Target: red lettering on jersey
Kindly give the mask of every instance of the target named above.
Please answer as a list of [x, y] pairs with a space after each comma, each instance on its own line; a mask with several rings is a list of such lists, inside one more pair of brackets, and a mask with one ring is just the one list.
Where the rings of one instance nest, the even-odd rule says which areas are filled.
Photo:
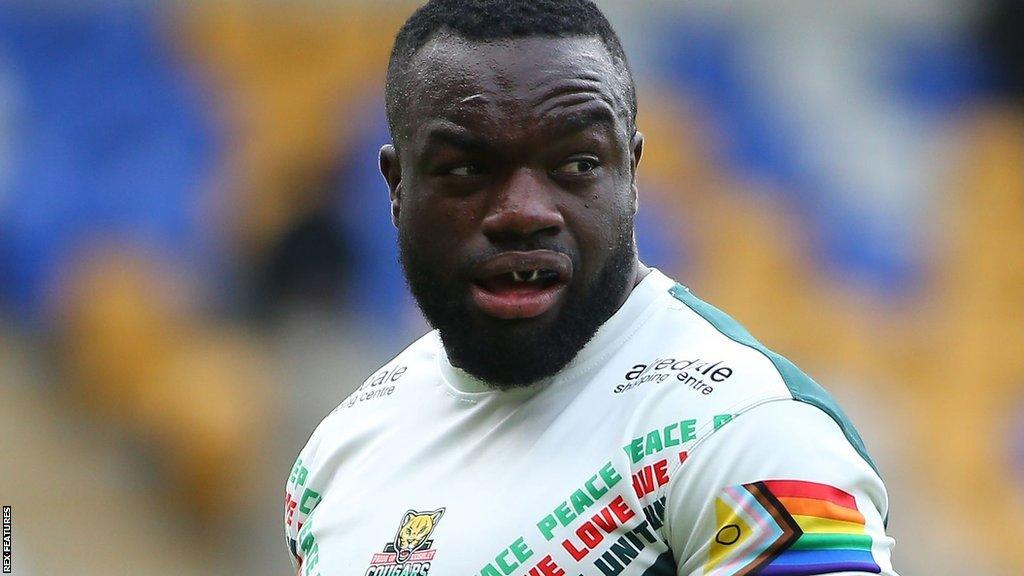
[[668, 482], [667, 467], [667, 460], [663, 459], [653, 464], [644, 467], [632, 477], [632, 482], [634, 490], [638, 498], [642, 498], [647, 495], [653, 492], [659, 487], [664, 485]]
[[579, 545], [568, 539], [562, 542], [563, 548], [578, 562], [584, 558], [605, 539], [605, 534], [611, 534], [620, 526], [632, 519], [636, 514], [620, 495], [615, 498], [603, 509], [581, 525], [575, 532], [575, 536], [579, 539]]
[[527, 576], [565, 576], [565, 571], [555, 563], [551, 555], [547, 555], [537, 565], [528, 571]]

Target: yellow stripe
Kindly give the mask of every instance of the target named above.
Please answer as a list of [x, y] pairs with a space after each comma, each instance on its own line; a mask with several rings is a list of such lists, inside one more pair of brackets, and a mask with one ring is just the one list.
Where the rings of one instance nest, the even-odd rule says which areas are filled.
[[822, 533], [845, 534], [864, 534], [864, 527], [862, 524], [812, 516], [794, 515], [793, 517], [796, 521], [804, 533]]
[[[742, 516], [720, 497], [715, 502], [717, 521], [721, 531], [711, 543], [708, 559], [704, 567], [704, 575], [712, 572], [739, 550], [743, 549], [749, 539], [755, 535], [757, 530], [751, 527]], [[718, 540], [718, 535], [726, 537], [729, 544], [721, 544]], [[729, 525], [736, 525], [736, 530], [722, 528]]]

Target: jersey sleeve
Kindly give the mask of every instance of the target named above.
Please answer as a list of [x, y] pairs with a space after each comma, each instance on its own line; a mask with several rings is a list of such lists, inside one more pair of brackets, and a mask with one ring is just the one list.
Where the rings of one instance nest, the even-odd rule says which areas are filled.
[[685, 462], [673, 473], [666, 494], [665, 535], [676, 558], [679, 576], [725, 576], [755, 574], [766, 576], [856, 575], [877, 574], [895, 576], [889, 557], [894, 540], [885, 533], [884, 521], [888, 505], [884, 485], [875, 470], [859, 455], [830, 416], [814, 406], [791, 400], [770, 401], [739, 415], [694, 448]]
[[298, 569], [303, 558], [309, 550], [311, 542], [303, 542], [309, 537], [303, 530], [311, 513], [323, 496], [313, 486], [311, 470], [313, 469], [323, 429], [330, 418], [329, 415], [317, 428], [299, 454], [289, 473], [286, 483], [284, 503], [284, 528], [285, 538], [293, 568]]

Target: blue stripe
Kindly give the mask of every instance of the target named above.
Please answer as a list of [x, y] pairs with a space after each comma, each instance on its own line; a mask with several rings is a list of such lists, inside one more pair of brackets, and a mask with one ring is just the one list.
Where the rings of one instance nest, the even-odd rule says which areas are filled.
[[851, 563], [875, 565], [873, 557], [869, 551], [859, 550], [788, 550], [772, 561], [771, 566], [788, 566], [834, 564], [839, 563]]

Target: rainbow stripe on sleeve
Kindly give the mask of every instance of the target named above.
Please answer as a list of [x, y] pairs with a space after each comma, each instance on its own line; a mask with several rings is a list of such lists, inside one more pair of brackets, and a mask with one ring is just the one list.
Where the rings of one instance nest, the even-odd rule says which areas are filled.
[[756, 574], [763, 576], [807, 576], [852, 571], [875, 573], [882, 572], [871, 553], [872, 539], [865, 531], [865, 518], [857, 508], [855, 498], [845, 491], [821, 483], [793, 480], [771, 480], [726, 488], [716, 500], [717, 531], [703, 573], [718, 576], [740, 576]]

